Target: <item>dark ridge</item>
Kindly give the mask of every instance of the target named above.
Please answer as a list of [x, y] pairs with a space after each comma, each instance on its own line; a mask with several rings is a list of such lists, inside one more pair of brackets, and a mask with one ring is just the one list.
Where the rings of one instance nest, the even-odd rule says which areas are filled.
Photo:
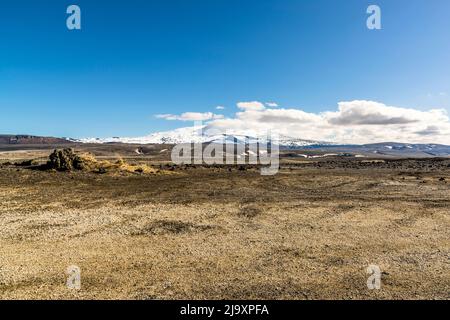
[[45, 137], [29, 135], [0, 135], [0, 144], [13, 145], [28, 145], [51, 144], [71, 144], [72, 142], [68, 140], [63, 138], [49, 137]]

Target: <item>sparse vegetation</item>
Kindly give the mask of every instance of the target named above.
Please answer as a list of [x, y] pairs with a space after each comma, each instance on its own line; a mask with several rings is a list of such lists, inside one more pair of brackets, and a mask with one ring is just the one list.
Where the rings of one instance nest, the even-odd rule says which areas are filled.
[[88, 153], [79, 154], [70, 148], [60, 150], [55, 150], [50, 154], [47, 166], [50, 169], [61, 171], [86, 170], [102, 174], [112, 171], [119, 171], [131, 173], [153, 174], [161, 171], [153, 168], [145, 164], [129, 164], [121, 158], [114, 162], [108, 161], [109, 160], [98, 161], [93, 155]]
[[50, 154], [48, 164], [47, 162], [49, 168], [54, 169], [58, 171], [63, 171], [82, 170], [90, 168], [97, 162], [94, 157], [86, 155], [81, 156], [81, 155], [76, 154], [72, 148], [67, 148], [62, 150], [55, 150]]

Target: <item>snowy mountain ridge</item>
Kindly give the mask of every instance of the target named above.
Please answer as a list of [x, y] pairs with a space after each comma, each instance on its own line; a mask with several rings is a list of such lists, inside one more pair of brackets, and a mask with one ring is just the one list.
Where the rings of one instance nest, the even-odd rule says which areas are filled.
[[[100, 144], [107, 143], [144, 144], [171, 144], [194, 143], [234, 143], [239, 144], [250, 143], [268, 143], [267, 137], [263, 136], [261, 137], [238, 134], [226, 134], [208, 131], [204, 125], [200, 127], [191, 127], [181, 128], [169, 131], [162, 132], [158, 132], [142, 137], [136, 137], [132, 138], [128, 137], [96, 138], [91, 138], [75, 140], [75, 141], [85, 143], [96, 143]], [[273, 139], [269, 138], [271, 143], [288, 147], [297, 147], [317, 145], [333, 145], [332, 143], [299, 139], [281, 135]]]

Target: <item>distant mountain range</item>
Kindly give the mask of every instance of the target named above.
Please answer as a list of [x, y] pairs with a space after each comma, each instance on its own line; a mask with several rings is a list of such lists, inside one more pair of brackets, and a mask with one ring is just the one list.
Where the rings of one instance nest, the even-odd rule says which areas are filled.
[[158, 132], [142, 137], [130, 138], [122, 137], [78, 139], [33, 136], [31, 135], [0, 135], [0, 145], [57, 145], [82, 143], [85, 144], [113, 144], [117, 143], [142, 145], [151, 144], [165, 144], [170, 145], [184, 143], [195, 143], [242, 144], [247, 143], [252, 144], [257, 142], [270, 143], [279, 145], [281, 149], [288, 150], [305, 150], [305, 156], [317, 154], [338, 155], [355, 155], [361, 157], [449, 157], [450, 155], [450, 146], [437, 144], [415, 144], [392, 142], [357, 145], [345, 144], [345, 145], [319, 141], [299, 139], [285, 136], [280, 136], [275, 140], [268, 141], [251, 136], [241, 135], [207, 134], [203, 127], [187, 127], [164, 132]]
[[309, 147], [317, 152], [325, 152], [339, 154], [344, 154], [346, 153], [363, 155], [369, 157], [379, 156], [398, 157], [450, 157], [450, 145], [430, 144], [414, 144], [390, 142], [380, 143], [358, 145], [338, 145], [322, 146], [318, 145]]
[[[450, 156], [450, 146], [434, 144], [426, 144], [390, 143], [380, 143], [360, 145], [344, 145], [327, 142], [301, 139], [284, 136], [280, 136], [275, 140], [270, 140], [271, 143], [279, 145], [281, 149], [301, 150], [306, 150], [313, 153], [322, 153], [336, 155], [341, 155], [350, 154], [367, 157], [373, 156], [416, 157], [432, 157], [441, 156], [445, 157]], [[258, 140], [256, 137], [240, 135], [208, 134], [204, 127], [186, 127], [164, 132], [157, 132], [144, 137], [130, 138], [117, 137], [102, 139], [97, 138], [74, 140], [73, 141], [85, 143], [116, 143], [139, 144], [169, 144], [192, 143], [211, 143], [226, 144], [230, 143], [241, 144], [248, 143], [250, 144], [258, 142], [267, 143], [263, 138]]]
[[25, 145], [48, 144], [68, 144], [72, 142], [65, 138], [44, 137], [29, 135], [0, 135], [0, 144], [11, 145]]
[[[240, 144], [247, 143], [251, 144], [259, 142], [262, 143], [267, 143], [266, 138], [262, 137], [258, 138], [253, 136], [235, 134], [231, 135], [219, 134], [209, 134], [207, 130], [205, 132], [204, 127], [188, 127], [186, 128], [181, 128], [170, 131], [154, 133], [143, 137], [129, 138], [115, 137], [102, 139], [98, 138], [93, 138], [74, 140], [72, 141], [87, 143], [119, 143], [142, 144], [170, 144], [193, 143], [217, 143], [221, 144], [232, 143]], [[318, 141], [298, 139], [285, 136], [280, 136], [275, 140], [271, 140], [272, 143], [282, 146], [294, 148], [317, 145], [325, 146], [326, 145], [334, 145], [331, 143]]]

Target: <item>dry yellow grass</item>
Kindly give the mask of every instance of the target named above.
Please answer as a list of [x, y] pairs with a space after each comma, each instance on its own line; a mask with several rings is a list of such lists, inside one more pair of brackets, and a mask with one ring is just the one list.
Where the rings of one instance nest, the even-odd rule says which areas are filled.
[[74, 153], [74, 157], [76, 157], [78, 161], [82, 163], [83, 170], [89, 171], [93, 171], [102, 173], [111, 172], [124, 172], [129, 173], [152, 174], [173, 174], [173, 172], [162, 170], [156, 169], [146, 164], [130, 164], [120, 157], [115, 160], [98, 160], [93, 154], [84, 152], [85, 153]]
[[127, 163], [127, 162], [120, 158], [120, 159], [113, 163], [106, 161], [102, 161], [100, 165], [100, 166], [109, 169], [115, 169], [131, 173], [137, 173], [135, 172], [146, 174], [165, 173], [169, 173], [166, 171], [160, 171], [153, 168], [145, 164], [140, 164], [136, 165]]

